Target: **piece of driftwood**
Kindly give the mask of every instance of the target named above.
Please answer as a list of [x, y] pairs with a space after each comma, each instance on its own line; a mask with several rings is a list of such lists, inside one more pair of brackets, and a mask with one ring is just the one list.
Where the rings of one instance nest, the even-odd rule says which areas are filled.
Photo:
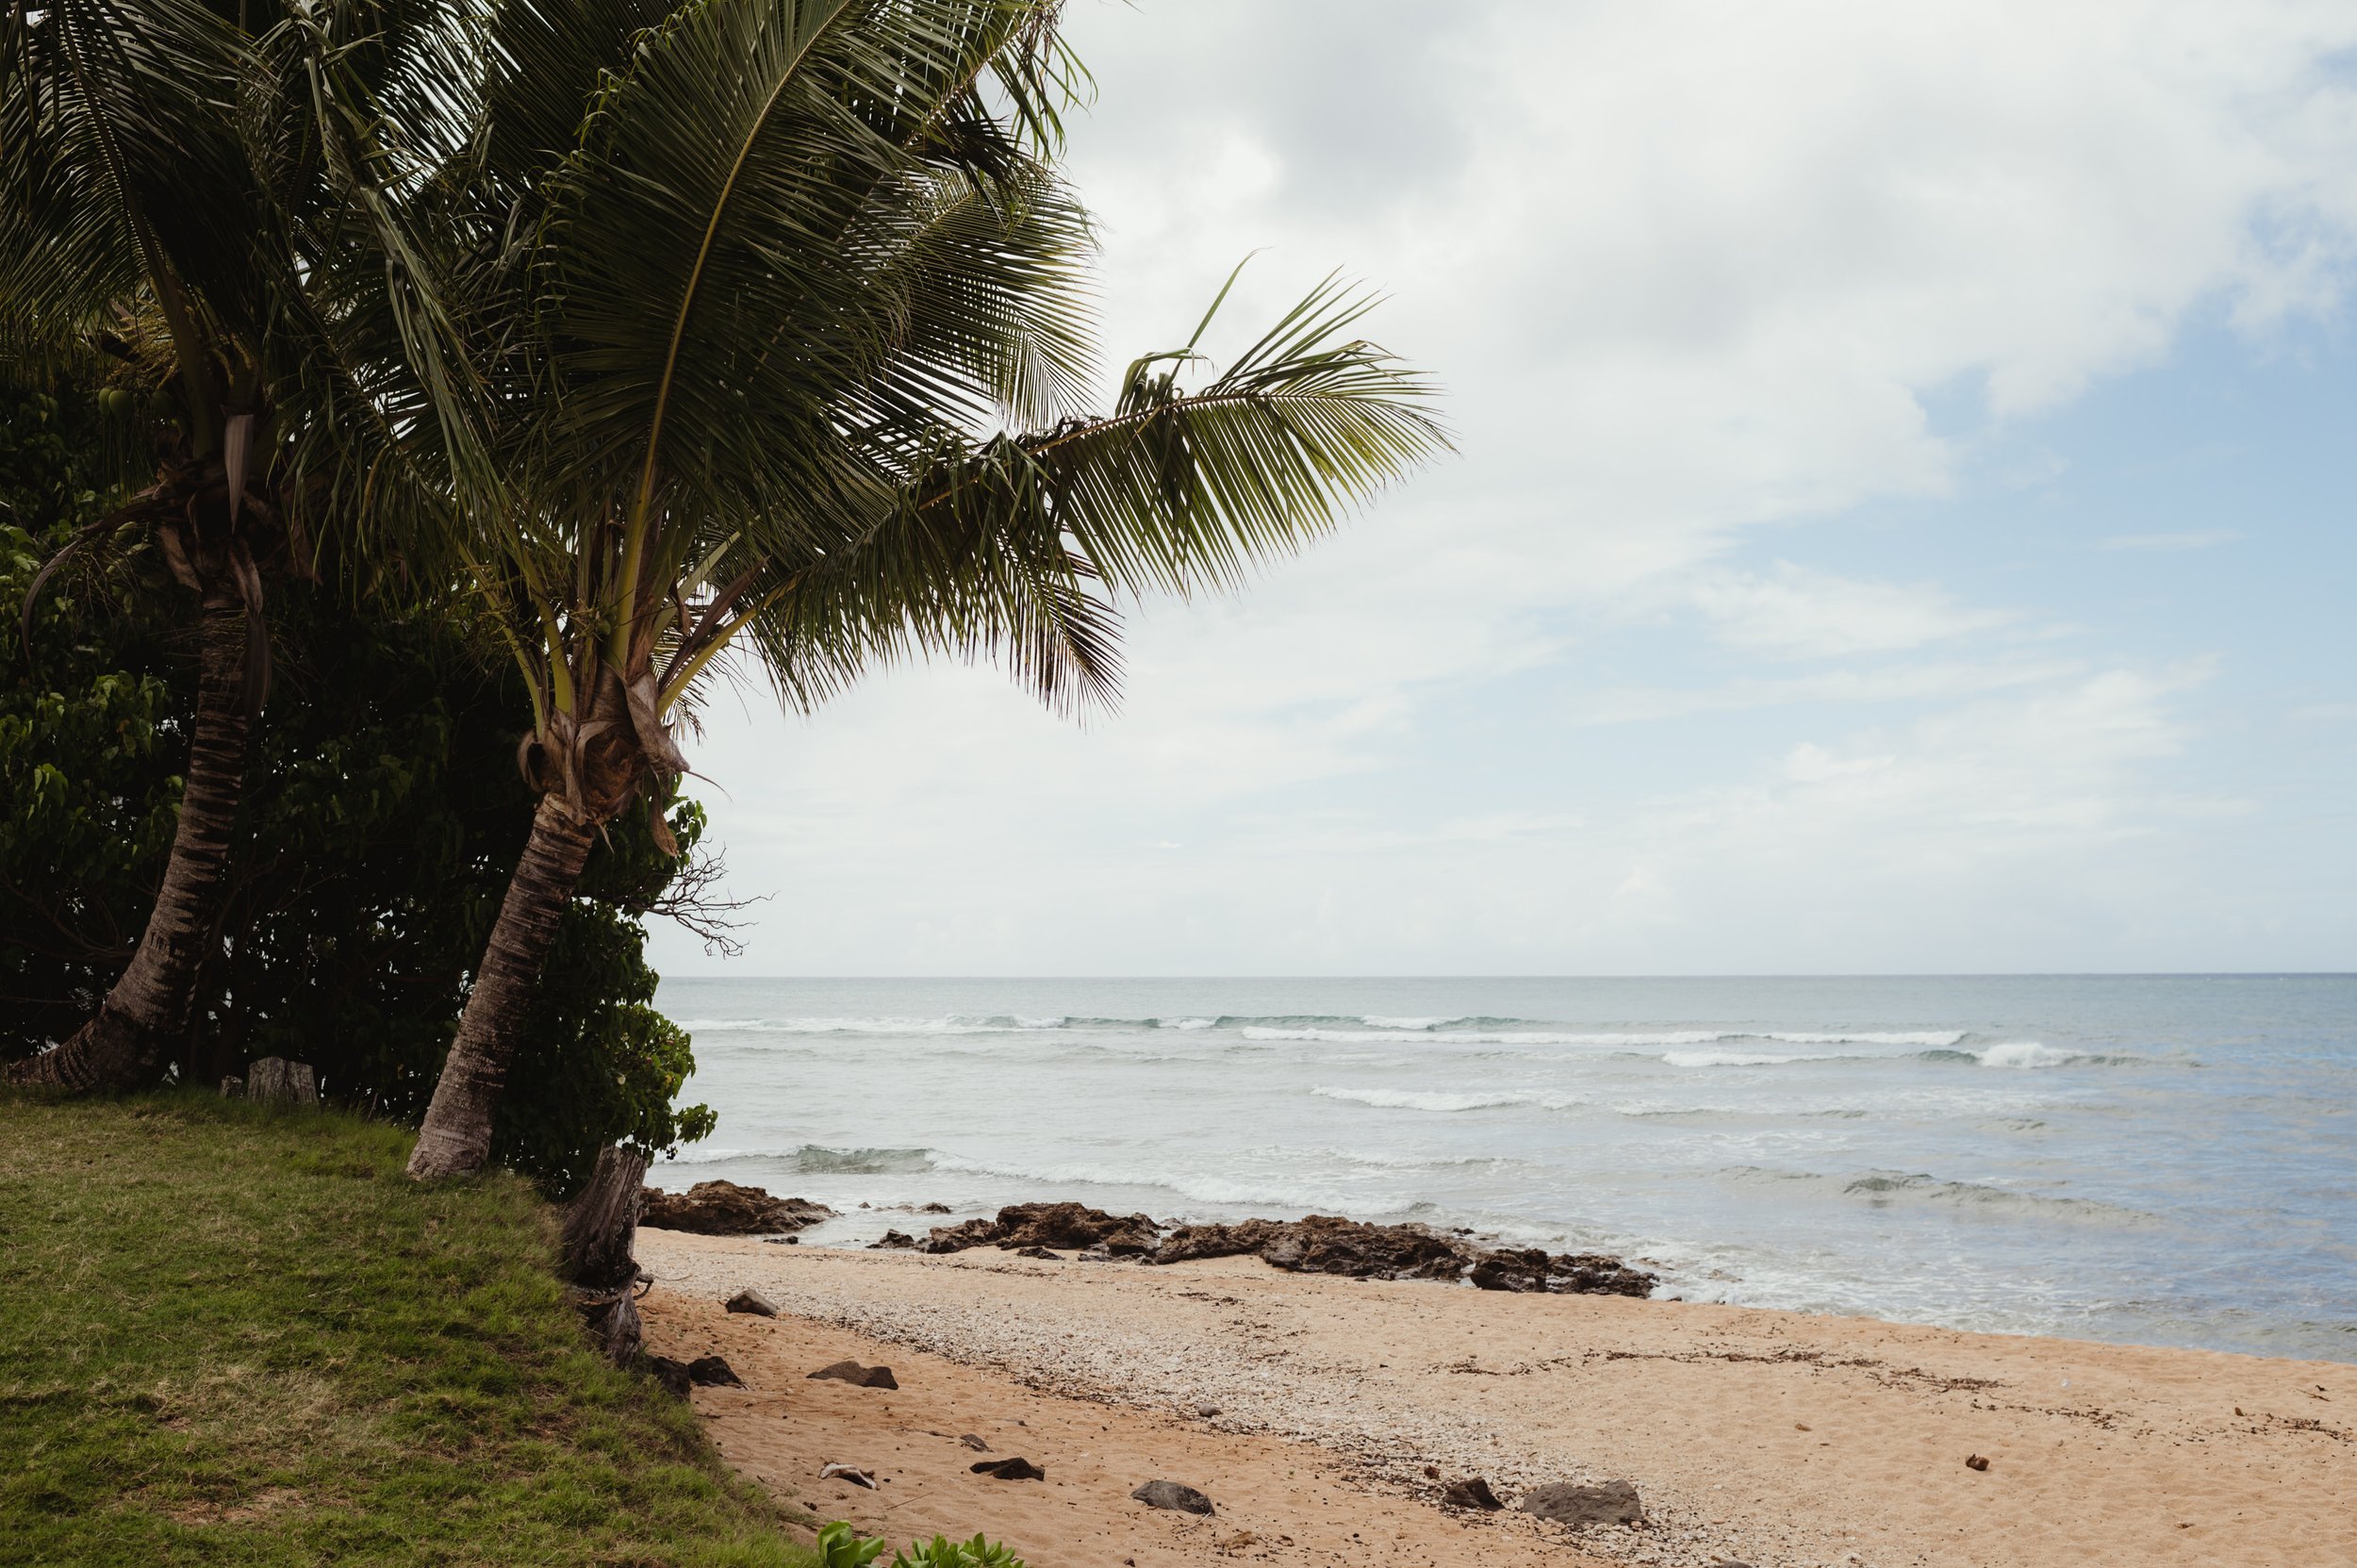
[[314, 1068], [307, 1064], [272, 1057], [254, 1061], [248, 1067], [243, 1090], [249, 1101], [285, 1105], [299, 1108], [317, 1108], [320, 1102]]
[[562, 1236], [562, 1263], [587, 1328], [604, 1354], [618, 1364], [630, 1364], [642, 1351], [642, 1326], [635, 1299], [644, 1277], [633, 1255], [641, 1200], [640, 1190], [648, 1162], [644, 1152], [610, 1147], [601, 1151], [590, 1180], [568, 1208]]

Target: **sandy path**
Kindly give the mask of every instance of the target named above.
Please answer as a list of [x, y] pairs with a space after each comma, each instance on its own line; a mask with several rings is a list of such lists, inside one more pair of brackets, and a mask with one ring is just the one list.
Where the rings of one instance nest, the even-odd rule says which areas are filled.
[[[992, 1250], [938, 1258], [805, 1248], [643, 1230], [638, 1254], [658, 1277], [650, 1337], [753, 1361], [753, 1394], [698, 1394], [732, 1460], [824, 1514], [862, 1517], [801, 1483], [837, 1445], [888, 1442], [917, 1499], [885, 1491], [896, 1529], [982, 1527], [1022, 1544], [1035, 1566], [1200, 1560], [1245, 1530], [1237, 1551], [1278, 1561], [1574, 1563], [1566, 1533], [1523, 1519], [1444, 1514], [1423, 1467], [1486, 1475], [1506, 1496], [1539, 1480], [1627, 1478], [1640, 1489], [1653, 1527], [1586, 1531], [1579, 1546], [1605, 1559], [1648, 1562], [2059, 1568], [2091, 1563], [2357, 1565], [2357, 1367], [1953, 1331], [1702, 1305], [1499, 1295], [1416, 1282], [1361, 1282], [1285, 1275], [1248, 1258], [1167, 1266], [1022, 1261]], [[1048, 1485], [966, 1478], [957, 1435], [976, 1430], [994, 1446], [1013, 1421], [1030, 1421]], [[1200, 1486], [1224, 1504], [1217, 1526], [1185, 1524], [1125, 1499], [1147, 1471]], [[800, 1374], [844, 1355], [890, 1359], [905, 1386], [898, 1395], [802, 1380]], [[749, 1284], [807, 1321], [725, 1319], [711, 1304]]]

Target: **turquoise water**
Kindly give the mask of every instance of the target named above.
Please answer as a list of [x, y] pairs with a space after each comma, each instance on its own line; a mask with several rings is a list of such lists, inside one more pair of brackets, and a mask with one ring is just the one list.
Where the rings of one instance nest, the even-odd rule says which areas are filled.
[[961, 1216], [1042, 1197], [1188, 1219], [1325, 1213], [1474, 1227], [1521, 1244], [1624, 1252], [1664, 1272], [1663, 1295], [1963, 1327], [2357, 1361], [2357, 976], [1641, 980], [671, 980], [659, 1002], [693, 1032], [701, 1070], [687, 1096], [716, 1106], [720, 1129], [652, 1178], [671, 1188], [716, 1175], [824, 1200], [851, 1213], [808, 1240], [851, 1246], [919, 1222], [889, 1206], [944, 1202]]

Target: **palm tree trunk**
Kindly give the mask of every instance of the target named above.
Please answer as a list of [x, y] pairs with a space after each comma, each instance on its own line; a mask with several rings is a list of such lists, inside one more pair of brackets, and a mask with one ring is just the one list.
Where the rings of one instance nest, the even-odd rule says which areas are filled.
[[152, 1084], [190, 1027], [206, 943], [216, 927], [234, 820], [241, 794], [249, 734], [247, 685], [248, 611], [241, 600], [206, 598], [200, 621], [200, 685], [191, 732], [190, 756], [173, 844], [157, 896], [132, 960], [90, 1021], [60, 1047], [13, 1065], [6, 1077], [12, 1083], [56, 1085], [76, 1093], [115, 1092]]
[[595, 826], [577, 816], [558, 794], [544, 795], [491, 935], [483, 966], [471, 989], [407, 1168], [409, 1176], [421, 1180], [477, 1172], [488, 1158], [494, 1114], [509, 1064], [527, 1022], [541, 969], [593, 843]]

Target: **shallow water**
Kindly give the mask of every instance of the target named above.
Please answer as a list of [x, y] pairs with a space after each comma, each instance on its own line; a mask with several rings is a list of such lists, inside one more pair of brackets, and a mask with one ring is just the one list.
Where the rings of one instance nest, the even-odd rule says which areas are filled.
[[[850, 1208], [944, 1202], [962, 1214], [1045, 1197], [1191, 1219], [1324, 1213], [1473, 1227], [1520, 1244], [1623, 1252], [1662, 1270], [1666, 1295], [1963, 1327], [2357, 1361], [2357, 976], [1616, 980], [669, 980], [659, 1004], [692, 1031], [701, 1069], [686, 1096], [720, 1112], [719, 1131], [653, 1175], [674, 1189], [716, 1175]], [[808, 1239], [849, 1244], [932, 1222], [891, 1211], [859, 1213]]]

